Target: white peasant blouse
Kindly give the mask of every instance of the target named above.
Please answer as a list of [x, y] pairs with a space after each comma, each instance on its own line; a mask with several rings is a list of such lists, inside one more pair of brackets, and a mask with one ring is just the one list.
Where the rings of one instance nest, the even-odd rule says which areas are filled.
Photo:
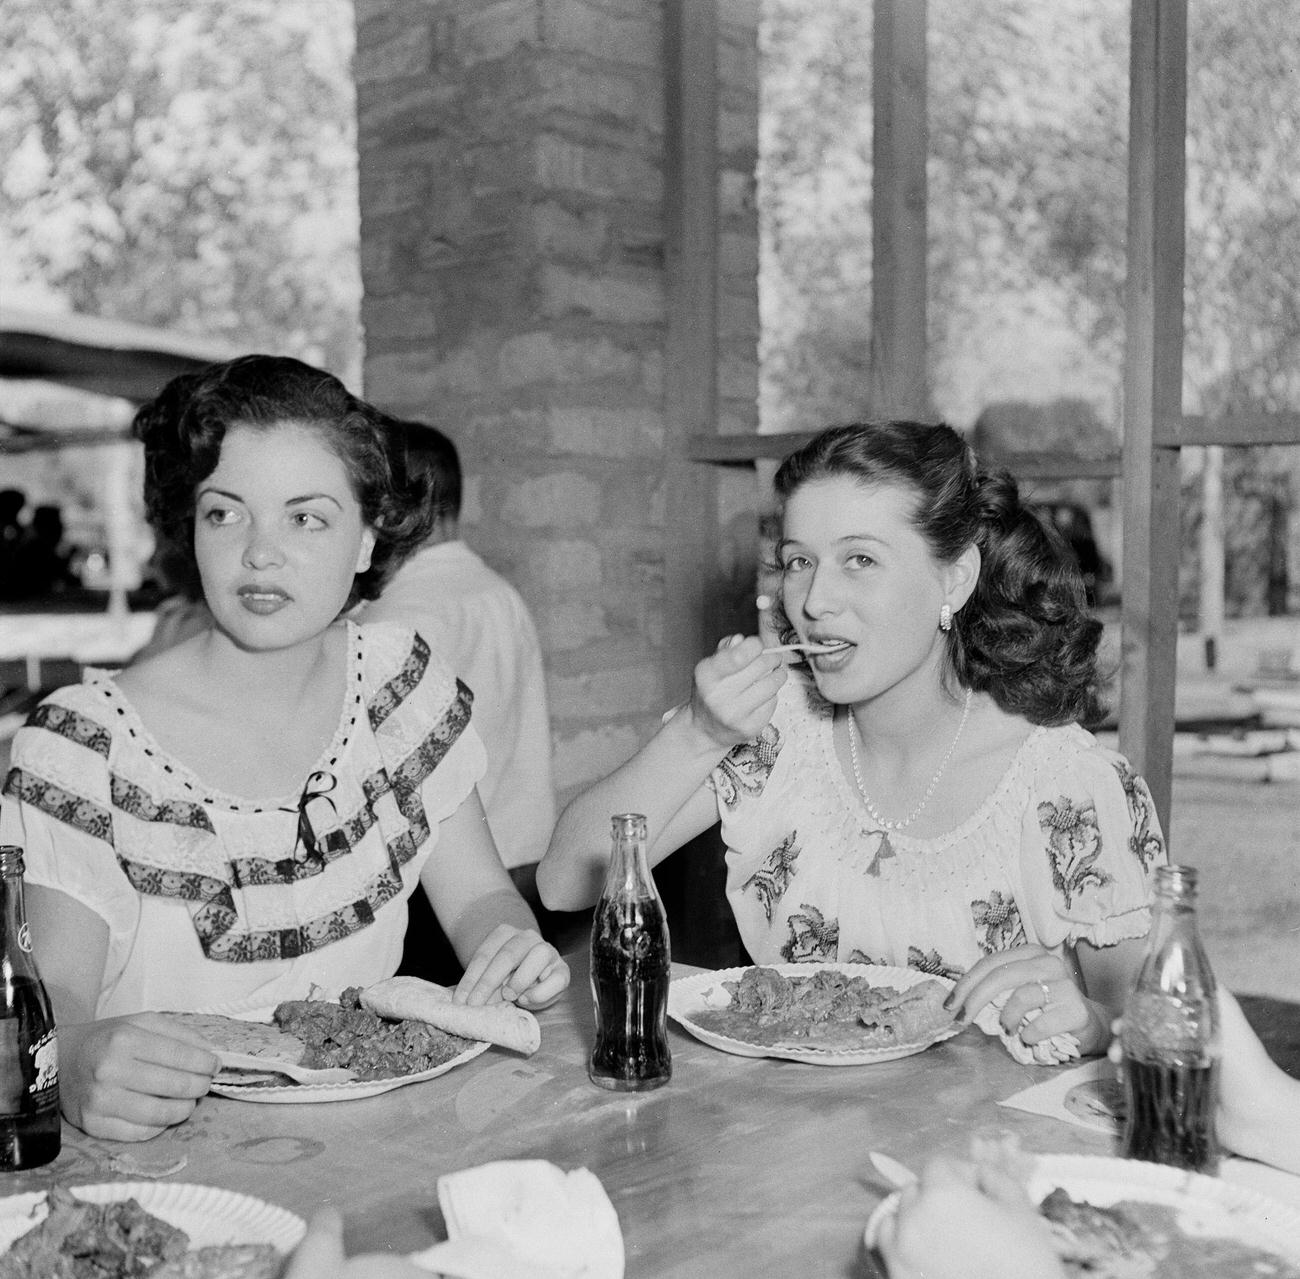
[[152, 1009], [185, 1009], [264, 1018], [283, 1000], [336, 995], [346, 986], [366, 985], [393, 974], [401, 958], [409, 898], [428, 857], [455, 853], [438, 848], [439, 826], [469, 795], [485, 768], [484, 748], [470, 723], [472, 695], [409, 627], [348, 624], [347, 691], [335, 734], [299, 793], [260, 803], [215, 791], [157, 744], [109, 673], [90, 670], [85, 682], [58, 690], [41, 703], [15, 738], [11, 768], [5, 781], [0, 840], [24, 847], [27, 881], [68, 894], [106, 922], [110, 940], [97, 1016], [105, 1017]]
[[1166, 853], [1150, 792], [1125, 759], [1077, 725], [1034, 728], [993, 791], [970, 817], [944, 836], [922, 839], [878, 828], [847, 779], [833, 748], [833, 707], [821, 700], [806, 679], [795, 675], [783, 687], [773, 719], [757, 739], [734, 748], [711, 774], [726, 846], [726, 891], [744, 943], [755, 963], [846, 961], [906, 966], [955, 979], [986, 954], [1033, 942], [1057, 951], [1082, 939], [1100, 947], [1146, 935], [1150, 925], [1149, 894]]

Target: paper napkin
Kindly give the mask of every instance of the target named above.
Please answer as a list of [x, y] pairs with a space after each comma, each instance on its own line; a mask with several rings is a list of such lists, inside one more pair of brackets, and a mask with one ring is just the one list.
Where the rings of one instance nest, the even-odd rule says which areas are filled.
[[457, 1279], [623, 1279], [625, 1262], [623, 1240], [617, 1215], [599, 1179], [584, 1167], [567, 1172], [545, 1160], [498, 1161], [443, 1176], [438, 1180], [438, 1197], [450, 1239], [410, 1258], [414, 1263]]
[[[1059, 1034], [1032, 1046], [1025, 1043], [1018, 1033], [1010, 1034], [1004, 1031], [998, 1020], [998, 1015], [1013, 992], [1007, 991], [986, 1005], [974, 1019], [974, 1024], [987, 1034], [997, 1036], [1015, 1060], [1022, 1064], [1055, 1065], [1079, 1059], [1081, 1055], [1078, 1038], [1070, 1033]], [[1041, 1014], [1042, 1009], [1033, 1009], [1026, 1015], [1025, 1024], [1029, 1024]]]

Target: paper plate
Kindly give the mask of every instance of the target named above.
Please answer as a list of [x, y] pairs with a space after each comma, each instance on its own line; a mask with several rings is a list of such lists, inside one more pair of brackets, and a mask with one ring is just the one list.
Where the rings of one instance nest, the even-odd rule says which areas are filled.
[[[1037, 1158], [1026, 1188], [1031, 1199], [1038, 1203], [1056, 1188], [1064, 1189], [1072, 1198], [1104, 1208], [1125, 1200], [1165, 1205], [1176, 1209], [1178, 1224], [1188, 1236], [1225, 1238], [1273, 1251], [1294, 1265], [1300, 1265], [1300, 1210], [1249, 1189], [1216, 1178], [1149, 1162], [1100, 1156], [1046, 1155]], [[895, 1192], [880, 1203], [868, 1219], [863, 1243], [875, 1250], [882, 1222], [896, 1212], [900, 1196]]]
[[[306, 1231], [306, 1222], [292, 1212], [248, 1195], [199, 1184], [144, 1182], [137, 1181], [71, 1186], [71, 1194], [90, 1203], [102, 1204], [134, 1198], [142, 1208], [188, 1234], [190, 1248], [230, 1244], [269, 1244], [287, 1256], [298, 1244]], [[7, 1251], [17, 1239], [39, 1224], [48, 1214], [46, 1191], [39, 1191], [0, 1198], [0, 1252]]]
[[210, 1092], [232, 1099], [269, 1104], [301, 1104], [355, 1100], [375, 1096], [394, 1089], [436, 1078], [478, 1056], [490, 1046], [486, 1041], [476, 1041], [458, 1055], [435, 1067], [406, 1075], [363, 1081], [350, 1081], [333, 1084], [275, 1084], [261, 1085], [229, 1083], [216, 1078], [210, 1086]]
[[[673, 980], [669, 991], [668, 1014], [695, 1037], [715, 1048], [735, 1055], [784, 1059], [823, 1065], [859, 1065], [891, 1061], [919, 1053], [932, 1045], [960, 1033], [964, 1026], [952, 1021], [932, 1035], [919, 1040], [880, 1047], [858, 1049], [822, 1048], [802, 1041], [770, 1045], [751, 1042], [720, 1034], [697, 1023], [694, 1018], [700, 1011], [727, 1007], [731, 997], [721, 983], [742, 978], [751, 966], [745, 966], [693, 974]], [[824, 970], [865, 978], [874, 986], [892, 986], [901, 990], [929, 979], [951, 988], [955, 982], [914, 969], [882, 965], [846, 963], [764, 965], [787, 977], [807, 977]]]

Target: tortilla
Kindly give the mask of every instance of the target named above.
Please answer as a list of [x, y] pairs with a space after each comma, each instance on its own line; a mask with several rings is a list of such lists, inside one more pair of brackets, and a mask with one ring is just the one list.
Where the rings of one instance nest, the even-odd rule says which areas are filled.
[[277, 1062], [300, 1064], [307, 1047], [302, 1040], [275, 1025], [214, 1014], [179, 1011], [170, 1011], [160, 1014], [180, 1027], [202, 1038], [215, 1051], [237, 1052], [267, 1059], [268, 1065]]
[[398, 976], [381, 981], [361, 990], [361, 1006], [381, 1017], [394, 1020], [407, 1019], [422, 1021], [440, 1030], [470, 1039], [483, 1040], [528, 1055], [537, 1051], [541, 1042], [540, 1026], [533, 1014], [510, 1003], [501, 1002], [479, 1006], [454, 1003], [450, 989], [413, 976]]

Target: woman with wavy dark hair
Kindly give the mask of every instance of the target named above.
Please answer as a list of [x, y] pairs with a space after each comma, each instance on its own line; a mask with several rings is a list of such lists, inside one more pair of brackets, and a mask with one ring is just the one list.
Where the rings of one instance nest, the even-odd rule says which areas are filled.
[[161, 542], [200, 586], [211, 620], [201, 632], [115, 675], [100, 670], [46, 698], [16, 737], [0, 823], [0, 841], [25, 848], [32, 937], [60, 1027], [61, 1098], [67, 1119], [96, 1136], [144, 1139], [186, 1118], [208, 1087], [218, 1061], [153, 1010], [192, 1010], [266, 1019], [281, 1001], [338, 994], [393, 975], [401, 958], [409, 897], [422, 888], [466, 970], [454, 997], [477, 1004], [500, 996], [534, 1009], [552, 1002], [568, 984], [568, 972], [500, 863], [476, 790], [486, 757], [471, 720], [472, 696], [415, 631], [391, 624], [356, 625], [343, 616], [356, 599], [376, 596], [391, 566], [426, 537], [434, 506], [417, 482], [390, 468], [383, 417], [328, 374], [295, 360], [254, 354], [175, 379], [135, 420], [145, 451], [145, 508]]
[[545, 905], [573, 909], [599, 890], [605, 823], [610, 812], [646, 812], [655, 862], [720, 819], [727, 850], [727, 893], [745, 945], [755, 963], [848, 961], [907, 966], [956, 980], [949, 1006], [1000, 1033], [1016, 1056], [1047, 1062], [1104, 1050], [1149, 930], [1148, 884], [1165, 853], [1149, 791], [1123, 758], [1099, 744], [1087, 729], [1101, 718], [1097, 650], [1101, 627], [1087, 612], [1083, 583], [1067, 550], [1023, 502], [1010, 475], [983, 470], [959, 434], [945, 426], [891, 422], [830, 428], [784, 461], [775, 478], [783, 529], [775, 550], [781, 589], [772, 620], [793, 661], [755, 637], [730, 636], [696, 667], [693, 695], [631, 761], [573, 801], [561, 816], [537, 880]]

